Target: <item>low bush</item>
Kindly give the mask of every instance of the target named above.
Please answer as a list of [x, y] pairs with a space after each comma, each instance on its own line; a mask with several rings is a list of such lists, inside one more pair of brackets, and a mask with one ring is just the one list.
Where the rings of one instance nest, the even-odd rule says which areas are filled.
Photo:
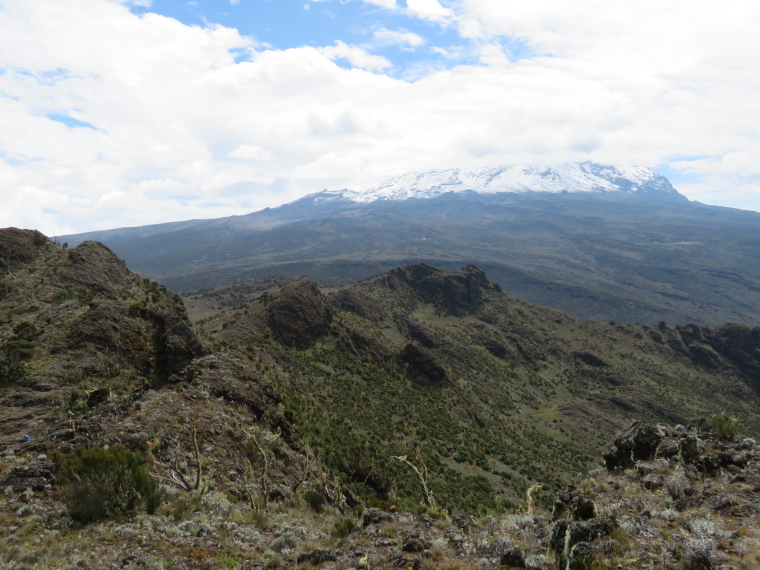
[[71, 517], [85, 523], [111, 517], [119, 518], [132, 515], [143, 508], [150, 514], [154, 513], [162, 499], [162, 494], [143, 466], [141, 456], [117, 446], [106, 449], [101, 447], [78, 448], [68, 455], [56, 454], [54, 459], [60, 480], [65, 484], [62, 497]]
[[26, 372], [25, 368], [17, 352], [13, 350], [6, 349], [0, 353], [0, 384], [16, 382], [20, 380], [25, 376]]
[[726, 413], [723, 413], [712, 417], [712, 427], [718, 437], [727, 441], [732, 441], [738, 434], [738, 419]]
[[306, 492], [304, 498], [309, 507], [316, 512], [322, 512], [325, 501], [325, 497], [317, 491], [311, 490]]
[[0, 282], [0, 301], [1, 301], [13, 291], [13, 286], [5, 282]]
[[344, 538], [350, 535], [356, 528], [357, 524], [355, 519], [349, 518], [344, 518], [346, 519], [341, 519], [335, 522], [335, 535], [340, 538]]

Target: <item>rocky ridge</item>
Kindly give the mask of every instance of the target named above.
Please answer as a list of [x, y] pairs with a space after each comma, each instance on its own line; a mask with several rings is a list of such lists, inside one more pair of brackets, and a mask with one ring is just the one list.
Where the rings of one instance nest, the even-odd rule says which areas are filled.
[[[730, 403], [750, 436], [757, 432], [758, 330], [734, 324], [710, 330], [698, 327], [630, 326], [576, 320], [564, 314], [512, 299], [473, 265], [451, 273], [421, 263], [405, 266], [326, 295], [308, 281], [295, 282], [191, 327], [180, 298], [129, 271], [107, 247], [88, 242], [70, 250], [28, 230], [0, 230], [2, 568], [684, 568], [750, 567], [755, 564], [759, 460], [755, 440], [719, 438], [708, 420], [668, 427], [668, 418], [718, 412]], [[84, 526], [65, 506], [69, 491], [55, 463], [77, 449], [127, 449], [139, 454], [161, 493], [153, 513], [123, 518], [118, 512]], [[578, 484], [575, 473], [600, 465], [597, 452], [627, 424], [602, 456], [605, 466]]]
[[[331, 570], [354, 568], [473, 569], [574, 570], [675, 568], [693, 570], [754, 568], [760, 559], [759, 509], [760, 505], [760, 450], [754, 440], [740, 436], [731, 441], [719, 438], [706, 420], [696, 420], [683, 427], [634, 423], [616, 437], [616, 449], [624, 439], [637, 450], [650, 449], [628, 467], [616, 465], [591, 471], [590, 476], [557, 494], [551, 512], [531, 506], [530, 497], [516, 512], [474, 517], [465, 513], [446, 513], [435, 509], [416, 515], [393, 506], [351, 509], [337, 501], [329, 501], [316, 511], [293, 502], [293, 493], [278, 494], [265, 515], [249, 518], [252, 512], [231, 494], [174, 492], [170, 499], [175, 508], [123, 521], [111, 520], [89, 524], [84, 535], [68, 517], [50, 483], [51, 466], [21, 445], [10, 458], [16, 465], [5, 471], [6, 493], [0, 504], [6, 524], [0, 558], [4, 568], [23, 568], [39, 564], [62, 568], [320, 568]], [[146, 400], [145, 413], [156, 413], [152, 403]], [[186, 510], [177, 509], [190, 498], [193, 506]], [[660, 441], [652, 448], [652, 434]]]
[[755, 406], [758, 400], [757, 329], [736, 324], [710, 329], [693, 326], [634, 326], [578, 320], [551, 309], [529, 305], [506, 294], [473, 265], [451, 273], [422, 263], [405, 266], [326, 294], [306, 282], [295, 283], [197, 323], [205, 342], [264, 359], [277, 370], [273, 381], [307, 441], [349, 488], [360, 497], [394, 501], [416, 493], [413, 476], [387, 458], [413, 455], [419, 444], [441, 503], [449, 509], [512, 509], [536, 481], [544, 485], [535, 498], [546, 506], [574, 473], [598, 464], [598, 449], [634, 416], [654, 422], [683, 422], [690, 416], [732, 409], [751, 435], [758, 427]]

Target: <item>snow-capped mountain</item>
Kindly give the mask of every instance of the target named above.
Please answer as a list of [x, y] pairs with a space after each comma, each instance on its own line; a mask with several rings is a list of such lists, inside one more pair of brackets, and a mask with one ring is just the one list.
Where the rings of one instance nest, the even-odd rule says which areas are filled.
[[367, 203], [379, 200], [404, 200], [410, 198], [434, 198], [449, 192], [473, 191], [484, 194], [543, 192], [555, 193], [570, 192], [622, 192], [641, 195], [668, 201], [688, 201], [685, 197], [676, 191], [666, 178], [649, 168], [633, 166], [627, 167], [606, 166], [587, 162], [583, 163], [565, 163], [551, 166], [535, 165], [509, 165], [471, 170], [454, 169], [404, 174], [365, 191], [326, 191], [318, 194], [324, 200], [344, 198], [359, 203]]

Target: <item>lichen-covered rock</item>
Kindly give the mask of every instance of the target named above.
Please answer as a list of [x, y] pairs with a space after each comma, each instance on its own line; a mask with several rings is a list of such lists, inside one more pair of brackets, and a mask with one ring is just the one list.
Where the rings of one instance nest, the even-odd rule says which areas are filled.
[[436, 342], [432, 335], [431, 331], [421, 323], [415, 319], [404, 317], [399, 318], [405, 326], [410, 337], [424, 347], [430, 349], [435, 348]]
[[658, 428], [639, 420], [633, 420], [629, 425], [617, 435], [612, 446], [602, 453], [608, 470], [623, 469], [628, 469], [633, 467], [637, 461], [647, 461], [653, 459], [663, 437]]
[[702, 446], [698, 437], [694, 436], [687, 436], [689, 437], [682, 438], [679, 443], [679, 449], [680, 455], [683, 461], [688, 464], [697, 462], [699, 458]]
[[72, 284], [79, 288], [92, 289], [102, 293], [111, 293], [115, 287], [128, 287], [132, 281], [133, 276], [123, 261], [116, 256], [108, 247], [98, 242], [87, 241], [68, 251], [68, 259], [70, 263], [62, 268], [59, 278], [63, 284]]
[[473, 522], [472, 516], [462, 513], [456, 515], [451, 518], [451, 524], [455, 527], [463, 530], [467, 530]]
[[264, 377], [251, 362], [237, 358], [225, 353], [215, 353], [195, 360], [186, 372], [186, 379], [192, 383], [206, 387], [211, 395], [226, 401], [244, 405], [252, 414], [254, 418], [267, 424], [273, 429], [279, 428], [283, 438], [295, 447], [301, 447], [300, 438], [296, 437], [295, 427], [285, 418], [279, 407], [281, 399], [269, 380]]
[[336, 561], [337, 559], [335, 551], [323, 548], [318, 548], [306, 553], [300, 554], [297, 559], [297, 564], [309, 564], [313, 566], [318, 566], [326, 562]]
[[571, 505], [571, 513], [573, 519], [583, 521], [591, 519], [597, 516], [597, 509], [594, 501], [588, 497], [576, 497]]
[[365, 527], [374, 524], [379, 524], [393, 520], [393, 516], [389, 513], [377, 508], [367, 508], [363, 513], [363, 524]]
[[15, 492], [22, 492], [29, 488], [35, 491], [41, 491], [51, 484], [53, 477], [53, 466], [51, 462], [47, 461], [37, 461], [26, 465], [9, 469], [0, 484], [4, 488], [9, 487]]

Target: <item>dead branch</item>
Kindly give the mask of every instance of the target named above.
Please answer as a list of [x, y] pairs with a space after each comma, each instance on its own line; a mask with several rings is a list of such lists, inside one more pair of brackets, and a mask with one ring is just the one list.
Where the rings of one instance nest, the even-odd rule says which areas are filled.
[[532, 496], [533, 492], [541, 489], [543, 484], [535, 484], [528, 489], [526, 494], [527, 496], [526, 509], [525, 514], [534, 514], [535, 510], [535, 504]]
[[[255, 446], [263, 461], [263, 466], [261, 474], [258, 479], [258, 485], [263, 502], [263, 507], [265, 511], [268, 509], [268, 494], [266, 486], [266, 480], [268, 473], [269, 463], [265, 451], [258, 441], [256, 435], [246, 430], [242, 431], [248, 436]], [[252, 493], [244, 484], [242, 484], [251, 502], [251, 505], [254, 510], [260, 510], [255, 505]], [[250, 461], [246, 457], [246, 461], [250, 473], [251, 479], [255, 478]], [[273, 436], [276, 440], [280, 434], [278, 433]]]
[[421, 469], [419, 469], [413, 464], [407, 460], [407, 456], [392, 456], [392, 459], [394, 459], [409, 466], [415, 474], [422, 487], [424, 504], [430, 508], [437, 508], [433, 493], [428, 487], [428, 473], [427, 468], [422, 459], [419, 447], [417, 450], [417, 461], [421, 464]]

